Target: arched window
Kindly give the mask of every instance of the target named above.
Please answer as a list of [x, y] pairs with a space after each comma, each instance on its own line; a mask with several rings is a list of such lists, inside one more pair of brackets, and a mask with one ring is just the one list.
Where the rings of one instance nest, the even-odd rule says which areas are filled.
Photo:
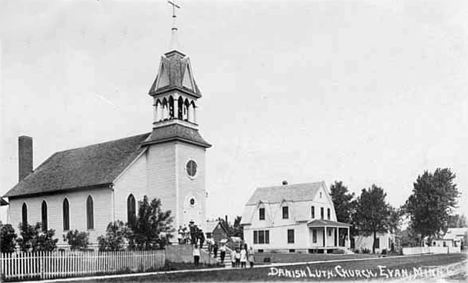
[[27, 207], [26, 203], [23, 203], [22, 208], [22, 225], [26, 225], [28, 222], [27, 211]]
[[47, 208], [47, 204], [45, 200], [43, 200], [41, 208], [41, 212], [42, 228], [43, 231], [47, 231], [48, 229], [48, 221]]
[[94, 225], [93, 200], [91, 196], [88, 196], [86, 203], [87, 221], [87, 229], [94, 229]]
[[70, 229], [69, 209], [69, 203], [67, 198], [66, 197], [63, 201], [63, 229], [64, 231], [68, 231]]
[[133, 225], [135, 223], [136, 217], [136, 204], [134, 196], [131, 194], [130, 194], [127, 199], [127, 222], [131, 225]]

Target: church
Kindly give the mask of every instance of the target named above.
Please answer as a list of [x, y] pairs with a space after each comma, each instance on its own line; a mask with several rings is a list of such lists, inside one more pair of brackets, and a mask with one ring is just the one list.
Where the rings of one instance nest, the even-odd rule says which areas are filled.
[[19, 182], [2, 197], [9, 199], [8, 222], [17, 229], [19, 223], [33, 224], [40, 222], [44, 229], [54, 229], [60, 246], [66, 245], [62, 238], [69, 230], [88, 231], [91, 246], [97, 246], [97, 237], [105, 234], [107, 225], [112, 221], [120, 220], [127, 222], [136, 216], [138, 209], [138, 202], [146, 194], [149, 199], [160, 198], [163, 210], [171, 210], [173, 218], [173, 227], [188, 225], [191, 221], [203, 229], [206, 222], [205, 157], [206, 149], [212, 146], [199, 133], [197, 121], [197, 109], [198, 101], [202, 96], [194, 78], [189, 57], [177, 49], [177, 29], [173, 13], [174, 23], [172, 30], [173, 49], [161, 56], [158, 73], [149, 90], [152, 102], [153, 119], [151, 132], [54, 153], [33, 171], [33, 138], [26, 136], [19, 137]]

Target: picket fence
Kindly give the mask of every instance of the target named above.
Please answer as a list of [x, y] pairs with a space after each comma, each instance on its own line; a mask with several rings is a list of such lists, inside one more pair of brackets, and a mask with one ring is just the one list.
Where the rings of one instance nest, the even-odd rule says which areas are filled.
[[83, 252], [71, 251], [42, 252], [28, 253], [19, 253], [1, 254], [0, 271], [3, 280], [40, 279], [47, 279], [73, 277], [92, 275], [139, 272], [159, 269], [165, 265], [165, 250], [155, 250], [153, 251], [127, 251], [109, 252], [87, 251]]

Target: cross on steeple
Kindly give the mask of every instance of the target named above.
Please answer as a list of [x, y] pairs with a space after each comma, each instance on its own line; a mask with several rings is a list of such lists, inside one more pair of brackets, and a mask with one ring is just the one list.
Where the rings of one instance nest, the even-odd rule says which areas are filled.
[[182, 8], [174, 2], [176, 1], [174, 0], [171, 1], [169, 0], [168, 3], [173, 6], [172, 7], [173, 12], [172, 16], [173, 20], [172, 32], [171, 45], [171, 49], [173, 50], [177, 50], [179, 47], [177, 31], [178, 31], [176, 23], [176, 17], [177, 19], [176, 12], [176, 8], [178, 9]]

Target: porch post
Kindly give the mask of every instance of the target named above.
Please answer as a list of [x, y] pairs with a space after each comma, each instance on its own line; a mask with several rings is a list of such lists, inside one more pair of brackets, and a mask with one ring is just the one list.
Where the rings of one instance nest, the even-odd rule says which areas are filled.
[[327, 230], [327, 226], [324, 226], [324, 249], [325, 247], [324, 252], [324, 254], [327, 253], [327, 248], [326, 250], [327, 244], [327, 236], [328, 238]]
[[338, 231], [339, 227], [335, 227], [334, 236], [334, 246], [337, 247], [339, 246]]
[[348, 225], [347, 230], [347, 241], [346, 246], [349, 250], [350, 246], [350, 228]]

